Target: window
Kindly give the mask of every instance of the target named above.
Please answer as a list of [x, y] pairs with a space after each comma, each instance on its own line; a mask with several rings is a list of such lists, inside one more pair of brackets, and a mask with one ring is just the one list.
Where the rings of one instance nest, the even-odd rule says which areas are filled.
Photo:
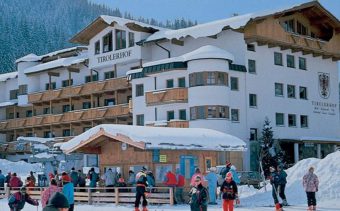
[[70, 105], [63, 105], [63, 112], [68, 112], [72, 110], [73, 110], [73, 106], [72, 105], [72, 109]]
[[295, 32], [295, 24], [294, 19], [290, 19], [292, 20], [288, 20], [284, 22], [284, 27], [285, 31], [290, 32]]
[[33, 115], [33, 111], [31, 110], [27, 110], [26, 113], [26, 117], [32, 117]]
[[191, 107], [190, 110], [190, 119], [193, 120], [198, 119], [217, 118], [224, 118], [229, 119], [229, 107], [227, 106], [197, 106], [195, 107]]
[[197, 114], [196, 109], [197, 111], [196, 107], [192, 107], [191, 109], [190, 107], [190, 118], [191, 120], [195, 120], [197, 116]]
[[92, 128], [90, 127], [84, 127], [83, 130], [83, 132], [85, 132], [89, 130], [90, 129]]
[[281, 83], [275, 83], [275, 96], [283, 96], [283, 84]]
[[197, 108], [197, 119], [205, 119], [206, 117], [205, 107], [204, 106], [200, 106], [198, 107]]
[[110, 32], [104, 36], [103, 39], [103, 53], [109, 52], [113, 50], [112, 47], [112, 32]]
[[174, 111], [167, 111], [167, 121], [169, 121], [173, 119], [174, 119]]
[[295, 68], [295, 60], [293, 55], [287, 55], [287, 67], [294, 68]]
[[257, 98], [256, 94], [249, 94], [249, 106], [252, 107], [256, 107], [257, 105], [257, 99], [255, 98]]
[[115, 71], [108, 71], [110, 72], [105, 72], [104, 75], [105, 81], [106, 79], [115, 78], [115, 74], [116, 76]]
[[29, 132], [27, 134], [26, 132], [26, 137], [33, 137], [33, 133]]
[[250, 128], [250, 141], [256, 141], [257, 139], [257, 135], [258, 137], [257, 132], [257, 128]]
[[136, 87], [136, 97], [140, 96], [144, 96], [144, 88], [143, 84], [137, 84]]
[[184, 108], [183, 110], [179, 110], [179, 119], [182, 120], [186, 120], [186, 111]]
[[304, 99], [307, 100], [307, 87], [301, 87], [300, 85], [299, 89], [299, 93], [300, 99]]
[[83, 102], [83, 107], [82, 105], [83, 109], [87, 109], [91, 108], [91, 102]]
[[189, 83], [190, 87], [200, 86], [213, 85], [221, 85], [228, 86], [228, 73], [220, 72], [197, 72], [195, 73], [191, 73], [189, 76]]
[[178, 78], [178, 87], [185, 87], [186, 86], [185, 81], [185, 77], [181, 77], [183, 78]]
[[293, 85], [287, 85], [287, 94], [288, 98], [295, 98], [296, 97], [295, 94], [295, 86]]
[[174, 87], [174, 83], [173, 79], [168, 79], [170, 80], [166, 80], [166, 88], [173, 88]]
[[116, 50], [118, 50], [126, 48], [126, 32], [122, 30], [116, 30]]
[[250, 51], [254, 51], [255, 53], [255, 45], [253, 44], [247, 44], [247, 50]]
[[44, 108], [43, 109], [43, 114], [50, 114], [50, 107], [46, 107]]
[[63, 131], [63, 135], [64, 137], [67, 136], [71, 136], [71, 130], [69, 129], [64, 129]]
[[129, 39], [129, 47], [133, 47], [135, 45], [134, 34], [135, 33], [130, 32], [128, 33]]
[[256, 73], [256, 64], [255, 60], [248, 60], [248, 72], [251, 73]]
[[52, 138], [52, 134], [51, 131], [44, 131], [44, 138]]
[[18, 95], [18, 90], [10, 90], [10, 100], [17, 99]]
[[136, 124], [139, 126], [144, 126], [144, 115], [142, 114], [140, 115], [136, 115]]
[[216, 83], [215, 72], [208, 72], [208, 74], [206, 82], [207, 85], [214, 85]]
[[62, 83], [62, 87], [66, 87], [74, 85], [73, 84], [73, 79], [69, 80], [63, 80]]
[[52, 90], [56, 89], [56, 82], [51, 82], [51, 87], [49, 83], [46, 83], [45, 86], [45, 90]]
[[111, 99], [105, 99], [104, 102], [104, 106], [111, 106], [115, 105], [115, 99], [113, 98], [109, 98]]
[[275, 65], [279, 65], [282, 66], [283, 64], [282, 53], [274, 52], [274, 63]]
[[14, 113], [9, 113], [8, 115], [8, 119], [14, 119]]
[[308, 116], [304, 115], [301, 115], [300, 118], [301, 128], [307, 128], [308, 126]]
[[276, 113], [276, 125], [279, 126], [284, 126], [284, 114], [282, 113]]
[[299, 57], [299, 69], [304, 70], [306, 70], [306, 59], [301, 57]]
[[95, 55], [100, 54], [100, 42], [98, 39], [97, 43], [96, 41], [94, 45], [95, 45]]
[[27, 93], [27, 85], [25, 84], [23, 85], [19, 85], [18, 95], [26, 95]]
[[92, 75], [92, 81], [91, 78], [90, 74], [89, 76], [85, 76], [85, 83], [88, 83], [94, 81], [98, 81], [98, 74], [94, 74], [96, 75]]
[[303, 24], [298, 21], [297, 22], [297, 33], [303, 35], [307, 35], [308, 33], [307, 27], [303, 25]]
[[208, 116], [206, 117], [211, 118], [217, 117], [216, 116], [216, 106], [208, 106]]
[[229, 107], [222, 106], [218, 106], [218, 114], [217, 118], [225, 118], [229, 119]]
[[218, 72], [217, 75], [217, 83], [218, 85], [222, 85], [226, 84], [228, 86], [227, 80], [227, 76], [226, 74], [222, 72]]
[[291, 127], [296, 127], [296, 115], [294, 114], [288, 114], [288, 126]]
[[16, 114], [16, 118], [20, 118], [20, 113], [18, 111]]
[[231, 121], [234, 122], [239, 122], [239, 109], [231, 109]]
[[238, 78], [236, 77], [230, 77], [230, 86], [231, 90], [236, 91], [238, 90]]

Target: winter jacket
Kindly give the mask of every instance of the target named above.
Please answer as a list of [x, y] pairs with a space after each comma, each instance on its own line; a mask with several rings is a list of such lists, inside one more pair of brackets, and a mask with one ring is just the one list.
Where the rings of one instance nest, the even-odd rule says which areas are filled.
[[272, 172], [270, 176], [270, 183], [273, 185], [278, 186], [280, 183], [280, 177], [278, 173], [279, 172], [274, 171], [276, 172]]
[[198, 175], [201, 179], [202, 183], [202, 185], [207, 185], [205, 184], [206, 182], [204, 176], [200, 173], [195, 173], [191, 178], [190, 184], [191, 186], [195, 186], [195, 180]]
[[317, 192], [318, 190], [319, 181], [317, 176], [313, 173], [308, 172], [305, 176], [304, 174], [303, 181], [303, 186], [306, 192]]
[[220, 174], [221, 175], [224, 180], [226, 176], [226, 174], [230, 171], [230, 167], [228, 166], [226, 166], [222, 168]]
[[235, 200], [237, 198], [238, 194], [238, 189], [236, 184], [235, 181], [232, 180], [230, 181], [225, 180], [220, 188], [220, 191], [223, 193], [222, 198], [225, 200]]
[[128, 184], [132, 186], [136, 183], [136, 175], [133, 173], [129, 173]]
[[136, 176], [137, 186], [143, 186], [147, 187], [148, 186], [147, 182], [147, 178], [145, 173], [143, 172], [138, 172]]
[[191, 211], [205, 211], [207, 210], [208, 198], [208, 193], [206, 188], [201, 184], [196, 187], [192, 187], [192, 188], [189, 193], [190, 199], [189, 203], [190, 205]]
[[177, 183], [176, 187], [184, 187], [185, 183], [185, 177], [183, 175], [179, 174], [176, 175]]
[[146, 176], [148, 185], [150, 187], [155, 187], [155, 181], [154, 177], [152, 173], [148, 173]]
[[33, 200], [28, 194], [21, 194], [20, 192], [16, 192], [16, 193], [10, 195], [8, 199], [8, 204], [11, 209], [12, 210], [19, 211], [23, 209], [26, 202], [32, 205], [36, 206], [40, 205], [39, 204], [37, 200]]
[[85, 175], [81, 174], [82, 175], [79, 175], [78, 181], [79, 187], [85, 187], [86, 183]]
[[286, 177], [287, 179], [287, 173], [283, 170], [279, 171], [276, 173], [279, 175], [278, 184], [281, 185], [285, 185], [287, 182]]
[[36, 183], [36, 179], [34, 175], [30, 175], [30, 179], [34, 185], [33, 187], [34, 187]]
[[176, 175], [175, 174], [171, 172], [167, 172], [165, 180], [165, 185], [169, 186], [174, 187], [177, 185]]
[[70, 175], [72, 183], [73, 183], [74, 187], [77, 187], [79, 179], [78, 172], [74, 171], [71, 171]]
[[208, 182], [208, 187], [211, 188], [216, 189], [217, 185], [218, 177], [216, 173], [214, 172], [209, 172], [206, 176], [205, 178]]
[[74, 188], [73, 183], [69, 182], [65, 184], [64, 185], [62, 189], [62, 193], [64, 194], [67, 199], [69, 203], [70, 204], [74, 204]]
[[237, 172], [235, 172], [237, 171], [231, 168], [230, 171], [232, 174], [232, 176], [233, 182], [234, 180], [237, 185], [240, 184], [240, 179]]
[[67, 199], [64, 195], [65, 194], [59, 193], [61, 192], [56, 192], [56, 193], [52, 195], [50, 200], [46, 207], [43, 208], [43, 211], [59, 211], [59, 208], [69, 208], [70, 206]]
[[63, 191], [62, 190], [62, 188], [54, 185], [51, 185], [51, 186], [47, 188], [47, 189], [43, 191], [41, 198], [41, 200], [42, 208], [43, 208], [47, 205], [48, 201], [54, 193], [59, 192]]
[[9, 183], [9, 186], [14, 188], [15, 187], [21, 187], [23, 184], [21, 180], [16, 176], [12, 176]]
[[111, 171], [113, 170], [109, 170], [103, 175], [102, 179], [103, 178], [105, 182], [105, 186], [111, 186], [115, 185], [116, 181], [115, 182], [116, 178], [116, 174], [113, 172]]
[[97, 186], [97, 182], [99, 178], [97, 173], [94, 171], [90, 171], [88, 175], [88, 177], [90, 180], [90, 187], [95, 187]]
[[6, 179], [4, 175], [0, 173], [0, 187], [4, 187], [4, 182], [5, 184]]

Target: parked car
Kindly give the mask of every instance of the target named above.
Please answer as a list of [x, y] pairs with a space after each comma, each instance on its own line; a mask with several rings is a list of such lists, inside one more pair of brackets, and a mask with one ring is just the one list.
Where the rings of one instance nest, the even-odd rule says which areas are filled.
[[[237, 172], [240, 179], [240, 185], [252, 185], [256, 188], [259, 188], [263, 186], [263, 181], [260, 173], [255, 171], [239, 171]], [[216, 166], [216, 173], [218, 176], [218, 185], [220, 186], [222, 185], [225, 178], [221, 178], [223, 177], [220, 175], [221, 170], [226, 166], [223, 165], [219, 165], [221, 166]]]

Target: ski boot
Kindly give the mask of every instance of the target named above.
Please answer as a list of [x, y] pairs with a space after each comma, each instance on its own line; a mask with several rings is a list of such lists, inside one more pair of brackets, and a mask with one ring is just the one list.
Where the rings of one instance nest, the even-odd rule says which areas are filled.
[[278, 203], [276, 203], [275, 206], [275, 211], [283, 211], [282, 206], [282, 204]]
[[313, 211], [313, 206], [309, 206], [307, 210], [308, 211]]
[[140, 211], [138, 207], [137, 208], [136, 206], [134, 211]]
[[147, 207], [143, 207], [142, 211], [148, 211]]
[[288, 206], [288, 203], [286, 199], [285, 198], [282, 202], [283, 207], [284, 206]]

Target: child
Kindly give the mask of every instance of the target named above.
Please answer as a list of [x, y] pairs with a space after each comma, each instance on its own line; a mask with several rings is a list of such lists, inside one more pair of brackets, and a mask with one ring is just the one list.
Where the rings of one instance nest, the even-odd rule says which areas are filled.
[[9, 196], [8, 203], [9, 206], [11, 211], [19, 211], [23, 209], [26, 202], [34, 206], [38, 206], [39, 204], [37, 200], [34, 200], [27, 194], [25, 185], [19, 189], [21, 190]]
[[202, 180], [200, 176], [196, 176], [195, 180], [194, 181], [194, 185], [190, 191], [189, 196], [190, 194], [190, 207], [191, 211], [207, 211], [208, 192], [206, 188], [202, 185]]
[[221, 193], [222, 193], [223, 203], [223, 211], [233, 211], [234, 207], [234, 200], [236, 200], [236, 203], [239, 204], [238, 194], [238, 190], [237, 186], [235, 182], [232, 178], [232, 173], [230, 172], [228, 172], [226, 176], [225, 180], [222, 185], [220, 189]]

